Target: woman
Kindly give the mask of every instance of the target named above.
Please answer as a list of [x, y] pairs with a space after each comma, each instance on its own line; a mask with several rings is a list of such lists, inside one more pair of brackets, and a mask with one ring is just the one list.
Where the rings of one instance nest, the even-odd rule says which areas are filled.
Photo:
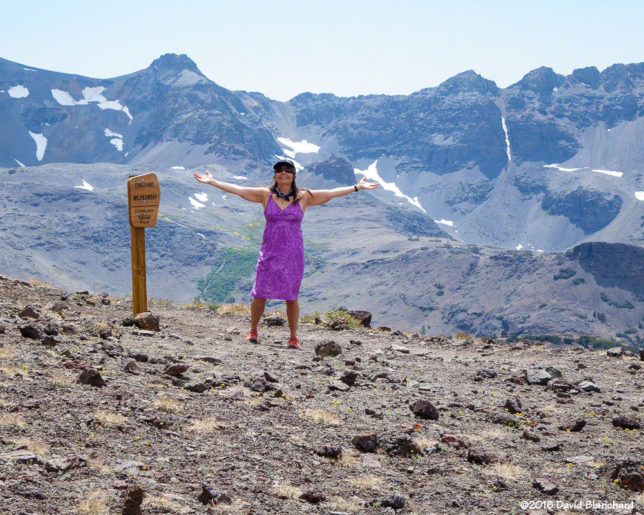
[[274, 183], [272, 187], [245, 187], [216, 180], [207, 170], [205, 174], [194, 173], [195, 179], [202, 183], [212, 185], [229, 193], [236, 194], [248, 201], [263, 204], [266, 223], [257, 266], [256, 279], [251, 294], [251, 326], [246, 338], [249, 342], [258, 343], [257, 327], [265, 308], [267, 298], [285, 300], [290, 336], [287, 347], [299, 350], [300, 346], [296, 334], [299, 317], [298, 296], [304, 268], [304, 257], [302, 233], [300, 227], [304, 212], [310, 206], [320, 205], [334, 198], [364, 189], [373, 189], [379, 186], [377, 182], [368, 183], [364, 177], [355, 185], [326, 190], [311, 190], [298, 188], [296, 184], [296, 168], [291, 160], [280, 160], [274, 166]]

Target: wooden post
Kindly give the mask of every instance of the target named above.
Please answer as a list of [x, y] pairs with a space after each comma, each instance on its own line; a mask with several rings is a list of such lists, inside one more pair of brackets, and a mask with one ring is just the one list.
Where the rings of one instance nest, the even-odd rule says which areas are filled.
[[145, 254], [145, 227], [135, 227], [131, 225], [132, 273], [132, 287], [133, 315], [147, 311], [146, 265]]
[[156, 224], [160, 195], [160, 189], [156, 175], [151, 173], [137, 176], [131, 176], [128, 180], [128, 204], [131, 233], [132, 275], [132, 289], [133, 311], [134, 316], [147, 310], [146, 261], [145, 256], [145, 227], [151, 227]]

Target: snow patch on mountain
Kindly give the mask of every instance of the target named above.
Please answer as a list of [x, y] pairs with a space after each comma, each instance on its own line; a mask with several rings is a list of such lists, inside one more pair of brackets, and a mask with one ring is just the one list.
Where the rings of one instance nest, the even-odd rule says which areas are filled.
[[199, 192], [201, 193], [195, 193], [194, 196], [198, 201], [202, 202], [206, 202], [208, 199], [208, 194], [204, 192]]
[[29, 96], [29, 90], [25, 87], [21, 85], [17, 85], [10, 88], [9, 87], [8, 94], [13, 98], [24, 98], [28, 96]]
[[[24, 168], [25, 166], [22, 162], [15, 158], [14, 157], [14, 162], [15, 160], [17, 164], [18, 163], [19, 166]], [[636, 195], [637, 197], [637, 192]]]
[[245, 181], [248, 180], [247, 177], [235, 175], [235, 176], [232, 177], [235, 179], [241, 180]]
[[506, 150], [506, 151], [508, 158], [508, 162], [512, 162], [511, 154], [511, 150], [508, 132], [506, 122], [504, 117], [503, 116], [501, 117], [502, 125], [505, 134]]
[[171, 169], [176, 170], [185, 170], [185, 167], [181, 166], [172, 166]]
[[104, 133], [106, 137], [112, 137], [109, 142], [116, 147], [118, 151], [123, 151], [123, 137], [121, 134], [114, 132], [107, 128], [105, 128]]
[[354, 173], [363, 175], [368, 179], [377, 182], [382, 185], [384, 189], [393, 192], [395, 196], [406, 199], [409, 203], [422, 211], [426, 214], [427, 212], [420, 203], [417, 197], [412, 198], [404, 194], [396, 184], [395, 182], [387, 182], [382, 179], [377, 170], [377, 159], [365, 170], [354, 169]]
[[75, 188], [79, 189], [83, 189], [91, 192], [92, 191], [94, 190], [94, 187], [88, 183], [88, 182], [83, 179], [83, 184], [80, 186], [75, 186]]
[[642, 201], [644, 201], [644, 191], [636, 191], [635, 194], [636, 199]]
[[197, 210], [201, 208], [204, 208], [205, 206], [204, 204], [199, 202], [191, 197], [190, 196], [189, 200], [194, 209]]
[[288, 147], [290, 149], [282, 148], [285, 154], [291, 158], [294, 158], [296, 154], [319, 153], [320, 146], [316, 145], [313, 143], [309, 142], [305, 139], [297, 142], [284, 137], [278, 137], [276, 140], [284, 146]]
[[128, 108], [122, 105], [119, 100], [107, 100], [103, 93], [105, 89], [103, 86], [98, 86], [94, 87], [86, 87], [82, 90], [83, 98], [77, 101], [73, 98], [71, 94], [65, 91], [57, 89], [51, 89], [52, 96], [60, 105], [67, 106], [87, 105], [91, 102], [96, 103], [100, 109], [104, 110], [108, 109], [120, 111], [124, 112], [132, 123], [133, 118]]
[[588, 167], [574, 168], [568, 168], [562, 167], [557, 164], [548, 164], [543, 166], [546, 168], [550, 168], [565, 172], [574, 172], [582, 170], [588, 170], [595, 173], [599, 173], [620, 178], [623, 176], [623, 172], [619, 171], [608, 170], [602, 169], [596, 169]]
[[434, 221], [438, 224], [448, 225], [446, 226], [453, 227], [454, 225], [454, 221], [450, 220], [443, 219]]
[[36, 157], [40, 162], [43, 159], [47, 144], [47, 138], [41, 134], [35, 133], [28, 131], [30, 135], [34, 140], [36, 144]]

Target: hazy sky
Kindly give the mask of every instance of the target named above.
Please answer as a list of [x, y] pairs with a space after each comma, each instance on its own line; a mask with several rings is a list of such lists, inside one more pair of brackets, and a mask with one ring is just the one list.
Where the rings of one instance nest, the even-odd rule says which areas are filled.
[[644, 61], [644, 0], [521, 0], [505, 1], [483, 0], [389, 0], [301, 0], [245, 1], [193, 0], [113, 0], [102, 2], [94, 0], [0, 0], [4, 21], [0, 37], [0, 57], [36, 67], [99, 78], [115, 77], [148, 67], [153, 60], [165, 52], [186, 53], [211, 80], [228, 89], [258, 91], [273, 99], [286, 100], [302, 92], [328, 92], [343, 96], [373, 93], [406, 94], [435, 85], [460, 72], [471, 69], [504, 87], [521, 79], [528, 71], [544, 65], [566, 75], [576, 68], [594, 65], [601, 70], [612, 64]]

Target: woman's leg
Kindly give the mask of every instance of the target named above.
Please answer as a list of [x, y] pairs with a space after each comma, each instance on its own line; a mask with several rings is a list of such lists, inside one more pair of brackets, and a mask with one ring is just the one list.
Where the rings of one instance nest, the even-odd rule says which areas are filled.
[[251, 308], [251, 331], [257, 332], [257, 328], [260, 320], [265, 308], [266, 299], [264, 298], [253, 297], [250, 308]]
[[285, 301], [286, 305], [286, 309], [289, 328], [291, 337], [296, 337], [297, 328], [299, 319], [299, 307], [298, 300], [296, 299], [291, 301]]

